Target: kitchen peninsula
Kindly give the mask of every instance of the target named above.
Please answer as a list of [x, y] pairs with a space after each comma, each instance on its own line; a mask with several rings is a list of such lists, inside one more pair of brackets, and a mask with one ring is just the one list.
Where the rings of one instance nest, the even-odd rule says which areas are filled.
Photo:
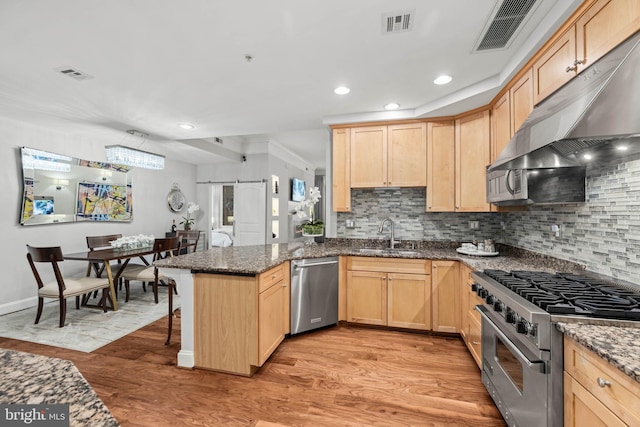
[[289, 331], [289, 260], [341, 256], [339, 311], [339, 320], [347, 320], [345, 265], [348, 257], [394, 258], [437, 261], [460, 261], [473, 270], [496, 269], [555, 271], [580, 271], [582, 266], [534, 254], [512, 250], [503, 256], [487, 258], [471, 257], [458, 254], [455, 249], [460, 244], [453, 242], [417, 242], [416, 249], [394, 252], [369, 250], [387, 243], [381, 240], [351, 239], [327, 239], [326, 243], [317, 245], [285, 244], [216, 248], [155, 262], [161, 271], [176, 280], [181, 298], [181, 349], [178, 355], [178, 366], [186, 368], [204, 368], [250, 376], [271, 354]]

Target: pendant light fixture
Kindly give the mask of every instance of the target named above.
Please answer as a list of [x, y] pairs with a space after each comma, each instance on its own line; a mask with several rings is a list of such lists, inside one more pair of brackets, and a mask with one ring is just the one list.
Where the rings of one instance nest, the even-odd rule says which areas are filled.
[[[113, 163], [136, 167], [159, 170], [164, 169], [165, 156], [121, 145], [110, 145], [105, 147], [107, 160], [108, 162]], [[147, 134], [133, 129], [126, 132], [132, 135], [137, 136], [143, 139], [149, 135]]]

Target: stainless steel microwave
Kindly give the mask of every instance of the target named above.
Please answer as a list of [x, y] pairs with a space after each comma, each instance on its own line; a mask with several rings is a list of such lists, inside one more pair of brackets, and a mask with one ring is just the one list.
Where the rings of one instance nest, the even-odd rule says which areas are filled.
[[528, 170], [524, 169], [498, 170], [486, 173], [487, 187], [487, 201], [498, 206], [510, 206], [540, 204], [579, 203], [585, 202], [586, 194], [586, 166], [574, 167]]

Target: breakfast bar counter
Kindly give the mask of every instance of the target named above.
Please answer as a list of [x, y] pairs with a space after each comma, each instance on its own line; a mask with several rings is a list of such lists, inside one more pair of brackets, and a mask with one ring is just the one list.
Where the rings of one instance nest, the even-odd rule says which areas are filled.
[[[256, 316], [258, 302], [253, 300], [266, 289], [264, 276], [277, 269], [279, 277], [283, 275], [284, 294], [288, 293], [289, 260], [319, 258], [335, 256], [372, 257], [461, 261], [474, 270], [494, 269], [580, 272], [585, 270], [583, 266], [542, 255], [498, 245], [496, 249], [502, 254], [495, 257], [466, 256], [455, 251], [460, 243], [419, 241], [415, 242], [401, 242], [401, 249], [393, 250], [385, 249], [385, 241], [358, 239], [326, 239], [324, 244], [306, 245], [302, 243], [279, 244], [233, 247], [217, 247], [207, 250], [168, 258], [154, 263], [164, 274], [175, 279], [181, 298], [181, 349], [178, 355], [178, 366], [188, 368], [198, 367], [196, 352], [196, 337], [199, 332], [199, 345], [210, 336], [202, 332], [204, 322], [228, 322], [227, 318], [212, 319], [211, 304], [220, 304], [220, 298], [241, 289], [252, 301], [242, 302], [236, 295], [234, 308], [222, 306], [226, 314], [220, 312], [219, 316], [229, 315], [237, 321], [248, 321], [260, 323], [259, 319], [243, 320], [233, 314], [246, 308], [252, 316]], [[208, 296], [210, 304], [203, 307], [202, 292], [212, 291]], [[253, 353], [255, 344], [241, 343]], [[208, 323], [212, 331], [221, 325]], [[200, 292], [200, 300], [196, 301], [196, 292]], [[252, 374], [247, 370], [243, 370], [243, 374]], [[250, 304], [245, 308], [239, 304]]]

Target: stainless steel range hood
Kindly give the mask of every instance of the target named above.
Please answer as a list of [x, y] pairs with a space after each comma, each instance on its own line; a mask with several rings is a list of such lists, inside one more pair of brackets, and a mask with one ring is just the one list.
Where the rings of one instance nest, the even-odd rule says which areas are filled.
[[600, 163], [640, 153], [640, 31], [583, 71], [537, 106], [488, 170], [533, 169], [582, 166], [596, 162]]

